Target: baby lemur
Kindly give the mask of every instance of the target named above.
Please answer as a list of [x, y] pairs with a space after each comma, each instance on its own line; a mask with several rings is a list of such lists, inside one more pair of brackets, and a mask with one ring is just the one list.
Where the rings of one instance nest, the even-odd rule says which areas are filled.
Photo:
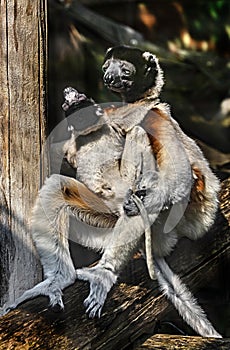
[[[76, 179], [60, 175], [51, 175], [41, 189], [33, 210], [32, 223], [32, 234], [44, 271], [44, 281], [27, 291], [11, 305], [5, 306], [4, 313], [21, 303], [40, 294], [49, 296], [51, 306], [63, 307], [62, 290], [77, 279], [88, 281], [90, 285], [90, 292], [84, 303], [87, 312], [90, 317], [100, 316], [108, 293], [116, 281], [123, 266], [127, 264], [133, 252], [141, 243], [146, 228], [137, 204], [137, 197], [146, 210], [152, 234], [152, 245], [155, 273], [161, 289], [172, 302], [186, 322], [198, 333], [204, 336], [221, 337], [208, 320], [205, 314], [179, 277], [172, 272], [164, 259], [172, 250], [180, 237], [185, 236], [194, 240], [202, 236], [213, 223], [218, 204], [217, 195], [219, 188], [219, 182], [210, 169], [208, 164], [201, 151], [194, 141], [183, 133], [178, 124], [171, 116], [169, 105], [161, 102], [159, 97], [163, 84], [163, 74], [156, 56], [133, 47], [119, 46], [107, 50], [103, 66], [103, 79], [106, 86], [111, 90], [121, 95], [123, 102], [120, 106], [103, 109], [72, 88], [67, 88], [64, 93], [65, 99], [64, 107], [66, 111], [80, 108], [82, 101], [92, 107], [92, 114], [88, 122], [82, 124], [77, 114], [72, 120], [74, 125], [72, 137], [65, 146], [66, 155], [76, 170]], [[102, 256], [97, 266], [75, 270], [70, 256], [68, 244], [69, 217], [74, 227], [74, 240], [85, 246], [103, 252]]]

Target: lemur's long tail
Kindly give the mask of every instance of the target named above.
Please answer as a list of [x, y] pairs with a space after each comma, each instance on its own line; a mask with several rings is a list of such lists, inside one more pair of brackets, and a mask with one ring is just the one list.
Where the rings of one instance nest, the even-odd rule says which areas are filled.
[[194, 297], [177, 275], [170, 269], [164, 258], [155, 257], [155, 270], [160, 287], [163, 292], [173, 304], [179, 313], [186, 322], [200, 335], [205, 337], [209, 337], [222, 338], [222, 337], [214, 328], [210, 322], [207, 318], [205, 313], [199, 305]]

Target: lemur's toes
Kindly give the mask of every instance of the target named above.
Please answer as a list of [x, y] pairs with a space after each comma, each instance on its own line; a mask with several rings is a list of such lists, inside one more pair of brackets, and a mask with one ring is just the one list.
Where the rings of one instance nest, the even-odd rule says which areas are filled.
[[51, 305], [50, 306], [51, 311], [53, 311], [55, 313], [59, 313], [63, 311], [64, 309], [64, 307], [58, 303], [57, 304]]
[[86, 311], [87, 315], [88, 313], [89, 318], [93, 318], [97, 317], [100, 318], [101, 314], [102, 307], [101, 305], [97, 303], [98, 304], [95, 304], [92, 308], [88, 308]]
[[107, 295], [111, 288], [114, 284], [116, 282], [117, 278], [116, 274], [108, 269], [98, 266], [94, 266], [96, 267], [77, 269], [76, 272], [77, 278], [83, 280], [88, 281], [90, 285], [90, 292], [88, 296], [84, 301], [84, 307], [86, 308], [86, 312], [90, 318], [100, 317], [102, 309], [106, 299]]
[[16, 305], [12, 304], [10, 305], [6, 305], [1, 308], [0, 309], [0, 316], [4, 316], [5, 315], [16, 308]]

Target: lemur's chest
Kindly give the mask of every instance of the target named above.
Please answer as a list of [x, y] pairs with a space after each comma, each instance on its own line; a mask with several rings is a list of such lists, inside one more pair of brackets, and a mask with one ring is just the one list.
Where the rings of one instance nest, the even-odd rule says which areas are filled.
[[122, 202], [128, 186], [122, 178], [120, 171], [120, 163], [123, 151], [125, 139], [120, 133], [106, 126], [104, 129], [99, 132], [84, 138], [78, 140], [77, 165], [77, 172], [76, 170], [77, 179], [84, 183], [87, 187], [106, 201], [108, 201], [109, 207], [114, 211], [119, 211], [119, 207]]
[[114, 211], [119, 211], [128, 190], [132, 185], [127, 177], [125, 179], [121, 173], [121, 158], [123, 165], [125, 161], [123, 154], [127, 134], [144, 119], [149, 110], [149, 106], [138, 104], [136, 105], [127, 105], [110, 111], [105, 113], [104, 118], [105, 123], [101, 129], [86, 135], [78, 137], [77, 142], [77, 153], [76, 157], [77, 169], [77, 179], [84, 183], [88, 188], [105, 200], [109, 207]]

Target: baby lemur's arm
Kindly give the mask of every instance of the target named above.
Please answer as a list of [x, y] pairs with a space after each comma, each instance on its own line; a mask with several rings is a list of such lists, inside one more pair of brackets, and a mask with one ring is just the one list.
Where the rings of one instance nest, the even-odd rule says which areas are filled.
[[64, 101], [62, 105], [68, 125], [68, 129], [70, 133], [70, 138], [61, 146], [63, 155], [71, 166], [76, 170], [77, 164], [77, 151], [76, 138], [80, 135], [86, 135], [91, 132], [93, 132], [100, 128], [104, 121], [101, 121], [101, 117], [102, 117], [104, 113], [100, 105], [96, 103], [92, 98], [88, 98], [85, 94], [79, 92], [72, 87], [68, 87], [63, 90]]

